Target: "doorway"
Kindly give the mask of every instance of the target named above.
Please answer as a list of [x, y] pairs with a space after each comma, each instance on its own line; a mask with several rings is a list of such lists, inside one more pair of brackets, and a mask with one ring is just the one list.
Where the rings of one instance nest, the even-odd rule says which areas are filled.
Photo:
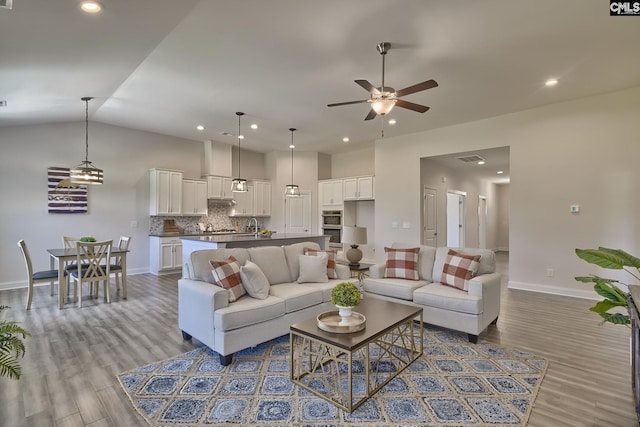
[[464, 247], [465, 223], [464, 219], [466, 192], [456, 191], [447, 191], [447, 246], [460, 248]]
[[478, 207], [478, 211], [479, 239], [478, 237], [479, 248], [486, 249], [487, 245], [487, 238], [486, 234], [487, 230], [487, 200], [486, 196], [479, 195], [479, 200]]
[[423, 244], [432, 247], [437, 247], [438, 240], [437, 237], [437, 190], [426, 186], [423, 189], [423, 219], [424, 223], [423, 230]]
[[308, 191], [301, 191], [300, 196], [294, 197], [284, 197], [285, 209], [285, 223], [284, 232], [294, 234], [311, 234], [311, 193]]

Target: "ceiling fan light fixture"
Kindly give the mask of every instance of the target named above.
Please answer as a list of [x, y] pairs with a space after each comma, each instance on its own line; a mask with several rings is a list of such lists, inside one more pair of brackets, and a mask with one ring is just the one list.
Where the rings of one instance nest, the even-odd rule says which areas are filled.
[[293, 151], [295, 147], [293, 138], [293, 134], [296, 128], [288, 128], [291, 133], [291, 143], [289, 147], [291, 148], [291, 184], [285, 185], [285, 196], [296, 197], [300, 196], [300, 191], [299, 186], [293, 183], [294, 181], [293, 177], [294, 169], [294, 158]]
[[240, 132], [240, 128], [241, 116], [245, 114], [242, 112], [235, 112], [238, 117], [238, 132], [237, 136], [238, 140], [238, 178], [232, 179], [231, 192], [248, 192], [247, 180], [241, 178], [240, 168], [241, 164], [241, 148], [240, 141], [244, 138]]
[[88, 160], [88, 102], [94, 98], [91, 97], [84, 97], [80, 99], [85, 102], [85, 160], [78, 165], [70, 169], [70, 183], [78, 185], [101, 184], [103, 183], [103, 170], [93, 166], [92, 162]]
[[379, 115], [386, 115], [392, 110], [396, 103], [396, 99], [377, 99], [372, 102], [371, 106], [374, 111]]

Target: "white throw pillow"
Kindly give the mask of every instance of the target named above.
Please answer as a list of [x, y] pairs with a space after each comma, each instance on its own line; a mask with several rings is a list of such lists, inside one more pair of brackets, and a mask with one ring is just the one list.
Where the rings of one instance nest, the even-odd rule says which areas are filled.
[[327, 274], [327, 265], [328, 255], [325, 253], [314, 256], [308, 255], [299, 255], [300, 274], [297, 281], [299, 283], [324, 283], [329, 281]]
[[244, 266], [241, 267], [240, 272], [242, 283], [247, 293], [252, 297], [258, 299], [266, 299], [269, 295], [270, 284], [267, 278], [260, 268], [254, 263], [249, 260], [247, 260]]

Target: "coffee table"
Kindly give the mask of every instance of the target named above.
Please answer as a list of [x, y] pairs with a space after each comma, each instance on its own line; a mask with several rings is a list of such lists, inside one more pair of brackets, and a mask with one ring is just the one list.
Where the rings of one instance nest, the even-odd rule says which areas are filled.
[[293, 383], [332, 403], [345, 411], [352, 412], [423, 354], [422, 308], [367, 297], [354, 310], [366, 316], [366, 327], [362, 331], [350, 333], [333, 333], [318, 329], [316, 317], [295, 324], [290, 327], [290, 376]]

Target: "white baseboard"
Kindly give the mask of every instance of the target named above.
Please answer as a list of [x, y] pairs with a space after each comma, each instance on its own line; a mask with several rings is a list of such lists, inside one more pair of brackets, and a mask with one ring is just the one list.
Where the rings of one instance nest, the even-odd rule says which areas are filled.
[[584, 299], [595, 300], [602, 299], [592, 290], [588, 290], [570, 289], [562, 287], [532, 283], [509, 281], [508, 284], [508, 288], [511, 289], [522, 290], [549, 294], [579, 298]]
[[[27, 288], [28, 284], [26, 281], [15, 281], [9, 282], [0, 283], [0, 291], [10, 290], [15, 289], [23, 289]], [[127, 269], [127, 275], [130, 276], [140, 274], [150, 273], [148, 268], [137, 268], [135, 269]], [[47, 282], [43, 283], [36, 283], [34, 286], [36, 287], [43, 286], [47, 286], [51, 285]]]
[[500, 247], [500, 246], [493, 249], [494, 252], [509, 252], [509, 247]]

